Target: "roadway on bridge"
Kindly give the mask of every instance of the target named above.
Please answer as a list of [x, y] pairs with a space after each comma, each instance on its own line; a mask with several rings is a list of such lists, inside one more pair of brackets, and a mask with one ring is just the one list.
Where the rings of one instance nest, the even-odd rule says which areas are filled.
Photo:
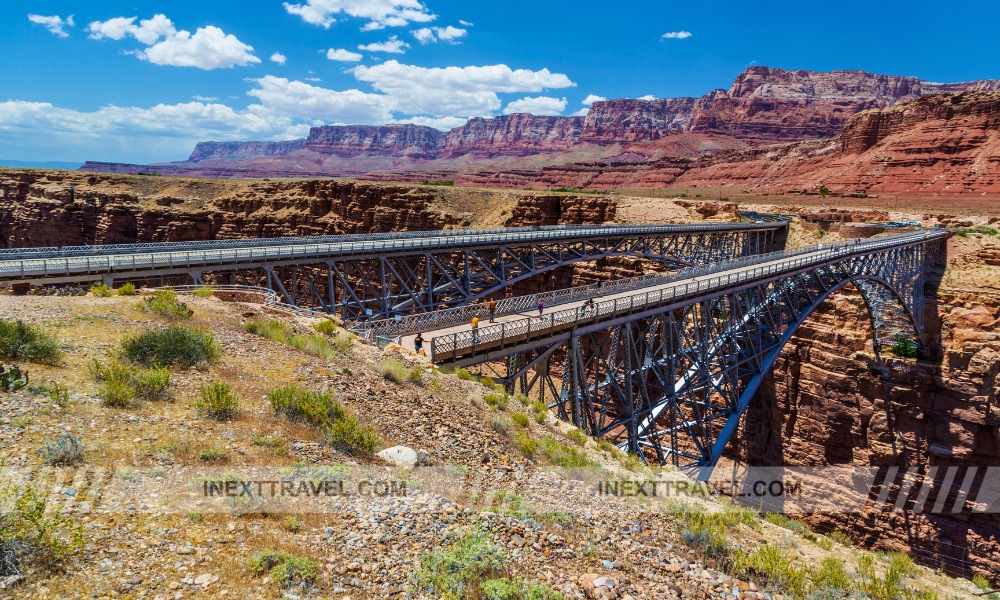
[[[739, 283], [855, 255], [862, 255], [884, 249], [948, 235], [945, 231], [922, 231], [864, 241], [847, 242], [818, 248], [811, 252], [791, 251], [792, 256], [784, 255], [726, 269], [720, 264], [720, 270], [644, 288], [640, 291], [624, 291], [595, 297], [593, 306], [585, 308], [586, 300], [567, 302], [546, 310], [540, 318], [536, 310], [525, 310], [497, 316], [494, 323], [489, 323], [485, 305], [481, 311], [479, 331], [473, 336], [471, 323], [464, 323], [423, 332], [425, 351], [431, 354], [431, 347], [439, 347], [432, 358], [438, 362], [450, 362], [478, 354], [488, 359], [490, 350], [534, 339], [542, 339], [572, 328], [583, 322], [597, 322], [611, 318], [623, 310], [633, 310], [696, 294], [702, 295]], [[400, 345], [413, 351], [415, 334], [400, 337]]]
[[231, 240], [223, 240], [176, 244], [170, 243], [83, 247], [76, 249], [12, 249], [0, 252], [0, 280], [27, 281], [58, 277], [61, 281], [98, 279], [104, 274], [168, 271], [180, 269], [206, 269], [270, 263], [280, 264], [307, 261], [319, 261], [364, 256], [418, 253], [453, 249], [457, 251], [474, 247], [499, 246], [593, 239], [626, 237], [631, 235], [707, 233], [742, 230], [755, 231], [779, 229], [785, 224], [754, 222], [750, 223], [713, 223], [601, 226], [571, 226], [510, 228], [495, 230], [454, 230], [450, 231], [325, 237], [318, 243], [308, 238], [241, 240], [234, 248]]

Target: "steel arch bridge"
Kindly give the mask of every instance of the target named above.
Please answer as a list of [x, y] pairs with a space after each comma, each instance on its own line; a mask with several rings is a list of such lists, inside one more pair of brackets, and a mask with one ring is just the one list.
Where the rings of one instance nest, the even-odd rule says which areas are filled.
[[709, 263], [783, 248], [788, 223], [758, 221], [742, 223], [534, 227], [487, 230], [465, 230], [253, 240], [231, 240], [69, 248], [14, 249], [0, 252], [0, 280], [23, 282], [103, 281], [112, 286], [115, 280], [157, 280], [177, 284], [200, 284], [206, 281], [262, 287], [275, 291], [286, 304], [319, 308], [350, 321], [432, 311], [472, 303], [520, 281], [574, 263], [621, 256], [642, 258], [673, 266]]
[[527, 392], [538, 386], [541, 394], [551, 392], [550, 408], [594, 437], [605, 437], [646, 460], [700, 471], [707, 478], [735, 432], [743, 414], [787, 341], [828, 296], [849, 284], [860, 290], [873, 328], [875, 352], [904, 336], [919, 344], [925, 344], [922, 310], [926, 274], [934, 263], [947, 232], [935, 230], [865, 242], [854, 242], [765, 256], [717, 266], [716, 274], [699, 280], [678, 281], [670, 286], [585, 307], [573, 307], [524, 326], [513, 321], [485, 328], [470, 335], [456, 333], [431, 339], [432, 358], [439, 362], [466, 365], [489, 362], [497, 364], [508, 390]]

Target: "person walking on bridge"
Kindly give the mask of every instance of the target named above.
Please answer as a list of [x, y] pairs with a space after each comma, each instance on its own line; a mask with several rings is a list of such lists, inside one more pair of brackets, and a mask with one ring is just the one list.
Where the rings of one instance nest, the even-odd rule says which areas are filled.
[[539, 315], [540, 319], [543, 315], [544, 306], [544, 302], [540, 300], [539, 301], [537, 305]]
[[478, 316], [474, 316], [471, 321], [472, 335], [472, 339], [474, 345], [477, 342], [479, 325], [480, 320]]
[[494, 324], [495, 320], [496, 310], [497, 304], [495, 300], [491, 298], [488, 303], [487, 306], [489, 313], [489, 322]]
[[418, 333], [414, 339], [414, 348], [417, 355], [423, 355], [423, 350], [422, 350], [424, 339], [422, 336], [422, 333]]

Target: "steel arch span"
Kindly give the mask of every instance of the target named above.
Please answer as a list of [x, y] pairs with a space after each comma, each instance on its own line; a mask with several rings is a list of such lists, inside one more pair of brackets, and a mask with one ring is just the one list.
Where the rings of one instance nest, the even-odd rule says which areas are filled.
[[[506, 324], [520, 336], [507, 354], [505, 380], [511, 391], [529, 391], [536, 385], [555, 399], [550, 403], [559, 415], [594, 436], [612, 439], [624, 450], [641, 455], [648, 461], [700, 469], [707, 478], [734, 434], [742, 416], [785, 344], [805, 321], [832, 294], [850, 284], [859, 290], [872, 325], [876, 353], [903, 335], [919, 344], [926, 343], [922, 318], [925, 279], [947, 233], [903, 237], [896, 243], [846, 244], [799, 258], [767, 263], [753, 271], [720, 276], [718, 285], [712, 282], [689, 293], [672, 292], [653, 305], [630, 302], [630, 309], [560, 328], [555, 318], [547, 340], [523, 341], [520, 331]], [[482, 363], [503, 357], [504, 352], [484, 348], [493, 341], [484, 329], [475, 341], [484, 347]], [[466, 357], [459, 362], [472, 365], [475, 358]]]

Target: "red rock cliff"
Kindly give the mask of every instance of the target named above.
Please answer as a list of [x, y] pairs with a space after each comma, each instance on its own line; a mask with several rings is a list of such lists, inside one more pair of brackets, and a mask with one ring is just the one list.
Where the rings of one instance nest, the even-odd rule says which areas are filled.
[[270, 142], [253, 141], [249, 142], [199, 142], [189, 157], [188, 162], [215, 161], [225, 161], [244, 160], [263, 157], [280, 156], [300, 149], [306, 144], [304, 139]]
[[341, 156], [356, 156], [366, 154], [401, 156], [408, 156], [412, 158], [430, 158], [434, 157], [445, 139], [445, 134], [435, 128], [410, 124], [371, 126], [324, 126], [311, 128], [309, 136], [305, 142], [306, 149], [319, 153]]
[[584, 121], [584, 117], [536, 116], [528, 114], [512, 114], [493, 118], [474, 118], [464, 125], [450, 131], [439, 155], [446, 157], [456, 157], [468, 154], [481, 157], [504, 156], [526, 156], [540, 153], [565, 151], [572, 147], [578, 140]]

